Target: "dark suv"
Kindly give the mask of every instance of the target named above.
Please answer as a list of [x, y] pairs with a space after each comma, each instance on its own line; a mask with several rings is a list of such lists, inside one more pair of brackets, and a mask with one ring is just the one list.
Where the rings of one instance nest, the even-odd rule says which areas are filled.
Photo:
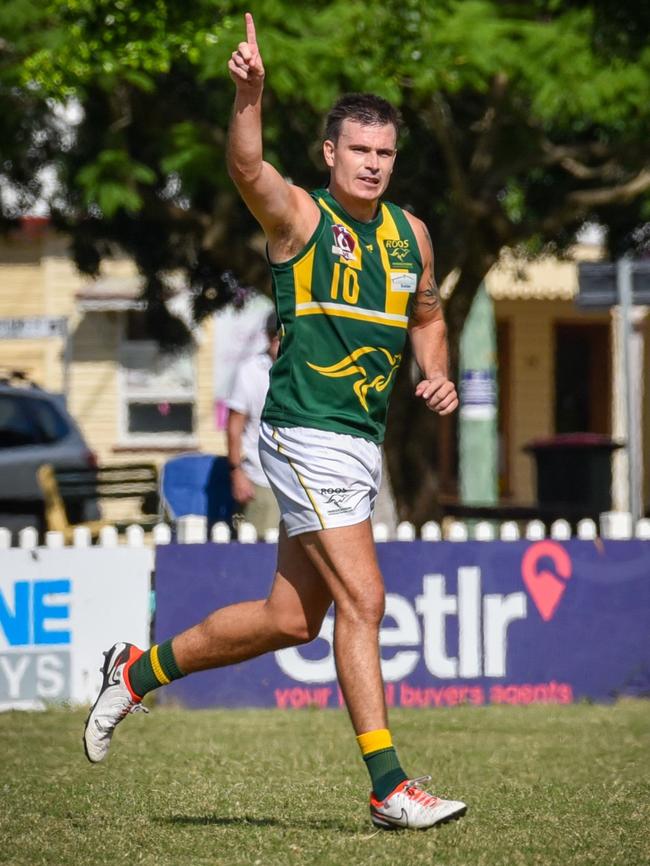
[[[79, 429], [67, 410], [62, 396], [45, 391], [20, 379], [12, 378], [0, 378], [0, 525], [15, 531], [27, 525], [36, 526], [41, 533], [44, 529], [44, 515], [43, 500], [36, 474], [40, 464], [49, 463], [58, 468], [76, 468], [94, 466], [96, 462], [95, 455], [88, 447]], [[72, 517], [77, 520], [88, 519], [96, 515], [96, 502], [88, 502], [79, 507], [81, 513]]]

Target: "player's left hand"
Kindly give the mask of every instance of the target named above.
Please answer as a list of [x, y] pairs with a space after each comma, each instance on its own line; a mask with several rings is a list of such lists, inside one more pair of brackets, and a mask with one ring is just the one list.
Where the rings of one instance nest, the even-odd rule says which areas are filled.
[[458, 399], [454, 383], [442, 375], [439, 375], [419, 382], [415, 390], [415, 396], [423, 399], [430, 410], [434, 411], [440, 415], [449, 415], [458, 407]]

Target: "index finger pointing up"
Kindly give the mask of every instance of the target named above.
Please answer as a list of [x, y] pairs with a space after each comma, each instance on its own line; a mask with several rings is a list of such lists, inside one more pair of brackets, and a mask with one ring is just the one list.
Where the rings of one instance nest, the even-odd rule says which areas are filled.
[[252, 14], [250, 13], [245, 13], [246, 31], [246, 39], [248, 43], [253, 45], [257, 45], [256, 34], [255, 26]]

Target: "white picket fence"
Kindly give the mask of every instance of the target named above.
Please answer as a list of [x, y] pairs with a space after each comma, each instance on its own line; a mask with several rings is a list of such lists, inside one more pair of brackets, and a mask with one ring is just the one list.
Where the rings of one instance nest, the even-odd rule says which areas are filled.
[[[453, 542], [476, 541], [516, 541], [522, 539], [534, 541], [547, 537], [545, 525], [541, 520], [532, 520], [525, 525], [523, 532], [516, 521], [495, 522], [489, 521], [468, 522], [455, 520], [441, 524], [431, 520], [422, 526], [419, 536], [421, 540], [434, 542], [444, 540]], [[211, 542], [221, 544], [237, 541], [241, 543], [254, 543], [259, 540], [276, 544], [278, 537], [278, 529], [267, 530], [263, 539], [258, 539], [256, 529], [248, 522], [241, 523], [234, 538], [227, 523], [215, 523], [209, 535], [205, 516], [190, 515], [177, 520], [175, 541], [180, 543], [197, 544]], [[591, 519], [583, 519], [577, 525], [575, 537], [584, 540], [604, 539], [617, 540], [631, 539], [650, 540], [650, 518], [642, 518], [633, 526], [632, 515], [626, 512], [608, 512], [600, 515], [599, 526]], [[168, 523], [157, 524], [147, 537], [141, 526], [131, 525], [126, 529], [124, 540], [120, 539], [116, 527], [109, 525], [101, 529], [97, 544], [109, 548], [122, 544], [133, 547], [169, 544], [173, 538], [173, 529]], [[374, 540], [379, 543], [394, 540], [407, 543], [419, 537], [415, 525], [403, 521], [392, 535], [385, 524], [378, 523], [373, 526]], [[17, 548], [32, 549], [38, 546], [38, 533], [34, 527], [26, 527], [17, 534]], [[569, 540], [572, 536], [571, 525], [567, 520], [559, 519], [551, 525], [548, 537], [557, 540]], [[89, 547], [92, 543], [90, 532], [86, 527], [80, 526], [74, 529], [72, 543], [73, 547]], [[50, 531], [45, 533], [44, 546], [49, 549], [65, 547], [63, 533]], [[12, 532], [8, 529], [0, 526], [0, 550], [12, 548]]]

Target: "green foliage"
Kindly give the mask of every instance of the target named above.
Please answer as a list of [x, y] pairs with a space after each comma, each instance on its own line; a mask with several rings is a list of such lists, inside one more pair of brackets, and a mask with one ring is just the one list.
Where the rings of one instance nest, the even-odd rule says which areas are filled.
[[524, 210], [525, 192], [516, 180], [507, 184], [503, 190], [501, 195], [501, 199], [503, 206], [505, 212], [512, 223], [516, 224], [521, 222], [524, 216]]
[[[430, 222], [436, 238], [463, 238], [471, 201], [481, 203], [489, 233], [499, 223], [488, 259], [503, 245], [520, 243], [535, 233], [555, 242], [583, 219], [600, 217], [593, 208], [571, 209], [558, 221], [557, 204], [574, 190], [623, 180], [641, 167], [650, 123], [647, 95], [650, 78], [650, 47], [634, 37], [634, 12], [622, 22], [613, 4], [453, 0], [424, 5], [417, 0], [391, 0], [370, 6], [361, 0], [336, 0], [328, 5], [267, 0], [256, 13], [259, 38], [268, 73], [266, 127], [269, 158], [300, 183], [317, 179], [313, 157], [321, 116], [340, 91], [374, 90], [402, 105], [410, 127], [403, 145], [405, 161], [418, 169], [397, 180], [397, 192]], [[232, 89], [225, 67], [230, 53], [243, 36], [242, 15], [248, 4], [234, 0], [199, 0], [189, 7], [166, 0], [51, 0], [43, 8], [13, 0], [4, 17], [44, 22], [40, 39], [23, 40], [24, 53], [18, 66], [25, 90], [58, 100], [74, 97], [94, 113], [93, 103], [108, 103], [90, 142], [80, 135], [74, 153], [61, 156], [61, 163], [78, 163], [67, 175], [72, 199], [80, 191], [85, 206], [98, 202], [107, 219], [123, 211], [144, 215], [156, 198], [204, 211], [209, 190], [215, 198], [230, 191], [223, 169], [223, 146]], [[574, 145], [581, 151], [575, 158], [580, 176], [571, 177], [554, 148]], [[456, 242], [438, 260], [444, 272], [462, 264]], [[415, 184], [418, 190], [436, 189], [436, 201], [407, 191]], [[639, 218], [631, 207], [630, 223]]]
[[216, 160], [222, 156], [218, 151], [207, 127], [202, 127], [187, 121], [176, 124], [169, 129], [169, 151], [160, 159], [160, 168], [168, 175], [175, 174], [182, 176], [184, 189], [189, 192], [193, 192], [199, 189], [204, 178], [213, 172]]
[[25, 60], [25, 78], [57, 98], [76, 97], [86, 84], [99, 83], [106, 88], [118, 80], [149, 92], [155, 90], [155, 77], [169, 73], [174, 62], [183, 59], [193, 64], [197, 63], [204, 45], [218, 38], [218, 30], [212, 29], [210, 17], [216, 11], [214, 3], [193, 2], [191, 8], [183, 11], [181, 5], [161, 0], [146, 2], [139, 0], [50, 0], [47, 9], [53, 23], [50, 42]]
[[0, 196], [0, 230], [12, 224], [20, 214], [31, 207], [42, 193], [38, 172], [60, 145], [60, 136], [52, 115], [52, 108], [41, 93], [32, 88], [22, 86], [23, 77], [22, 58], [43, 41], [43, 11], [38, 3], [27, 0], [8, 0], [0, 5], [0, 119], [0, 188], [10, 182], [14, 196]]
[[[320, 143], [322, 116], [341, 91], [372, 90], [400, 105], [406, 124], [389, 196], [425, 220], [434, 239], [438, 280], [456, 269], [460, 279], [446, 309], [452, 352], [477, 287], [504, 247], [564, 251], [586, 219], [606, 225], [611, 254], [647, 246], [650, 179], [646, 144], [650, 138], [650, 13], [646, 4], [622, 4], [613, 0], [381, 0], [333, 0], [329, 3], [264, 0], [254, 12], [267, 75], [265, 94], [265, 157], [294, 182], [310, 188], [324, 182]], [[14, 205], [0, 199], [0, 228], [43, 195], [38, 171], [45, 163], [56, 168], [61, 186], [50, 209], [57, 228], [69, 234], [78, 267], [97, 274], [103, 256], [121, 246], [144, 274], [150, 303], [161, 293], [166, 270], [183, 270], [195, 294], [195, 313], [201, 317], [240, 294], [221, 274], [231, 269], [243, 283], [268, 288], [268, 270], [257, 225], [240, 200], [225, 171], [224, 149], [234, 90], [225, 64], [243, 35], [244, 0], [52, 0], [8, 0], [0, 5], [0, 183], [10, 181], [19, 198]], [[400, 517], [418, 522], [436, 515], [413, 507], [411, 501], [434, 502], [432, 458], [423, 456], [412, 475], [429, 491], [400, 502]], [[79, 104], [83, 116], [72, 131], [59, 121], [63, 105]], [[436, 435], [430, 418], [421, 418], [417, 435], [428, 442]], [[405, 379], [392, 401], [410, 401], [411, 387]], [[412, 434], [414, 406], [402, 414]]]
[[144, 164], [132, 160], [121, 150], [102, 150], [94, 162], [86, 165], [78, 172], [77, 181], [83, 192], [85, 202], [90, 207], [95, 204], [99, 207], [102, 215], [111, 220], [121, 208], [130, 213], [138, 212], [142, 205], [142, 199], [138, 192], [138, 184], [152, 185], [157, 178], [153, 170]]

